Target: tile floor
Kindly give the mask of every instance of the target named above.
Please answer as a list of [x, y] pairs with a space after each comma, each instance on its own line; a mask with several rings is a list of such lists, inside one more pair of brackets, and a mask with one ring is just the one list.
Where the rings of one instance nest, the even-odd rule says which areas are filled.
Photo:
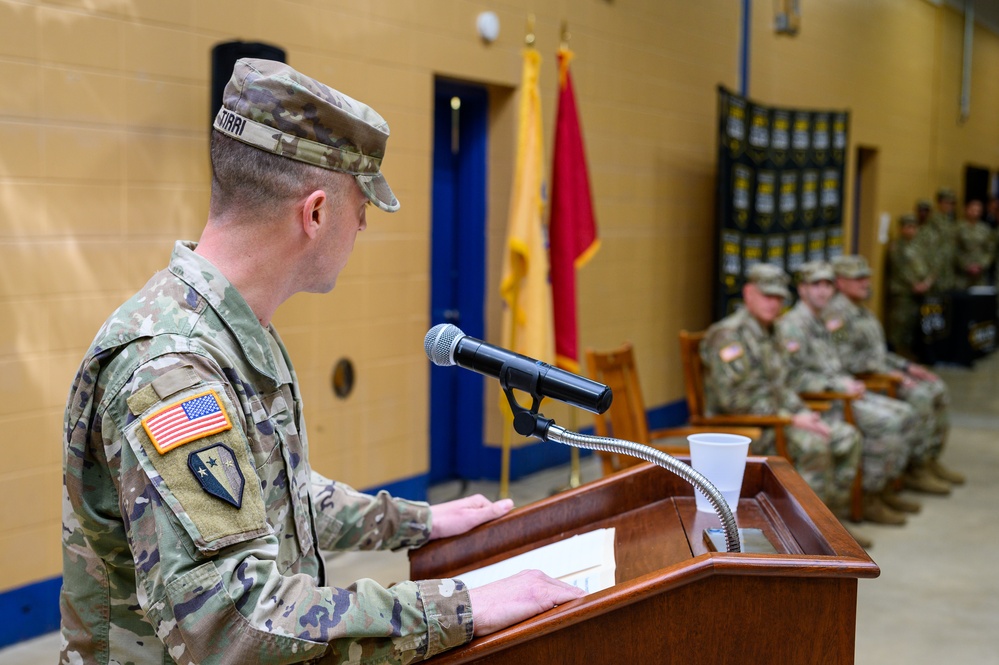
[[[968, 476], [968, 483], [946, 498], [920, 497], [925, 508], [904, 527], [857, 526], [856, 531], [875, 540], [870, 554], [883, 570], [879, 579], [859, 581], [856, 661], [858, 665], [964, 663], [999, 665], [999, 554], [999, 519], [995, 519], [999, 496], [999, 353], [969, 369], [946, 367], [936, 368], [950, 386], [952, 405], [952, 433], [943, 460]], [[352, 553], [330, 556], [332, 583], [344, 585], [363, 575], [387, 584], [407, 577], [408, 560], [402, 553]], [[32, 665], [57, 662], [59, 647], [58, 634], [51, 634], [0, 650], [0, 665]], [[511, 494], [519, 506], [542, 498], [568, 483], [568, 467], [552, 468], [511, 484]], [[431, 501], [440, 502], [478, 491], [495, 499], [498, 484], [490, 482], [451, 483], [432, 488]], [[587, 458], [581, 465], [583, 483], [598, 477], [600, 472], [595, 459]]]

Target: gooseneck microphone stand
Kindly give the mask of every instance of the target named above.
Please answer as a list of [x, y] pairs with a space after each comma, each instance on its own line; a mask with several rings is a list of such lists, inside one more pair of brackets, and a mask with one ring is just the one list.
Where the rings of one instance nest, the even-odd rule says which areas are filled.
[[[524, 376], [523, 371], [511, 372], [505, 366], [500, 370], [499, 380], [513, 413], [514, 431], [523, 436], [534, 437], [544, 441], [553, 441], [578, 448], [630, 455], [658, 465], [682, 478], [702, 492], [719, 516], [725, 535], [727, 551], [737, 553], [741, 551], [738, 528], [733, 514], [720, 491], [706, 478], [693, 468], [668, 454], [649, 446], [619, 439], [584, 435], [564, 429], [538, 411], [542, 399], [536, 390], [537, 374], [532, 378]], [[532, 407], [528, 409], [519, 404], [513, 393], [514, 388], [528, 393], [532, 399]]]

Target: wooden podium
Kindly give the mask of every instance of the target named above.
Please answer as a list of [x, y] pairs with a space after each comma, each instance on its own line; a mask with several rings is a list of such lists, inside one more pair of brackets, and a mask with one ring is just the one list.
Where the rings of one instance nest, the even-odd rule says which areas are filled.
[[736, 519], [741, 528], [760, 528], [778, 554], [719, 553], [707, 550], [702, 530], [721, 526], [716, 515], [696, 512], [693, 487], [658, 465], [643, 464], [527, 506], [461, 536], [429, 544], [410, 553], [411, 579], [460, 578], [460, 574], [574, 535], [605, 527], [615, 527], [616, 585], [558, 607], [526, 621], [433, 658], [435, 664], [588, 664], [675, 663], [679, 665], [742, 663], [813, 664], [854, 663], [857, 579], [878, 577], [880, 570], [783, 458], [750, 457], [747, 465]]

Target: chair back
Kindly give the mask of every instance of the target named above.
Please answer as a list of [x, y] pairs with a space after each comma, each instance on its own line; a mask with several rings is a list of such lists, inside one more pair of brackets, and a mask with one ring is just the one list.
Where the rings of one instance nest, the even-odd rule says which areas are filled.
[[681, 357], [684, 375], [684, 382], [690, 423], [699, 425], [703, 420], [705, 412], [704, 381], [704, 369], [699, 350], [700, 345], [705, 335], [705, 331], [691, 332], [682, 329], [679, 334]]
[[[645, 408], [635, 362], [633, 346], [628, 342], [618, 348], [604, 353], [588, 349], [585, 353], [589, 377], [610, 387], [613, 392], [613, 401], [606, 413], [594, 415], [595, 432], [598, 436], [611, 437], [648, 445], [650, 438]], [[605, 474], [642, 462], [637, 458], [609, 453], [600, 451]]]

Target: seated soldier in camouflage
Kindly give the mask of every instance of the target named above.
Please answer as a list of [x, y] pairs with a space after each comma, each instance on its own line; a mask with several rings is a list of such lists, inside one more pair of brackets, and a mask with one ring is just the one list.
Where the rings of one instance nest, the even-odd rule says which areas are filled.
[[778, 319], [777, 328], [784, 342], [789, 366], [788, 379], [791, 388], [800, 393], [831, 391], [852, 395], [851, 406], [856, 425], [863, 437], [862, 455], [863, 519], [874, 523], [901, 525], [907, 521], [901, 511], [918, 512], [920, 505], [902, 499], [891, 489], [891, 482], [902, 474], [916, 441], [915, 433], [916, 415], [912, 407], [904, 402], [866, 391], [864, 384], [843, 370], [834, 345], [821, 319], [821, 313], [835, 292], [833, 284], [834, 274], [829, 263], [817, 261], [801, 265], [797, 289], [800, 298], [795, 306]]
[[887, 350], [884, 331], [880, 322], [863, 304], [870, 296], [870, 267], [863, 256], [841, 256], [833, 261], [837, 292], [823, 312], [826, 328], [831, 333], [840, 360], [845, 370], [855, 375], [874, 373], [892, 374], [902, 381], [897, 396], [914, 407], [918, 418], [918, 442], [911, 455], [907, 471], [903, 476], [904, 486], [915, 491], [933, 494], [949, 494], [951, 484], [963, 484], [964, 476], [947, 468], [939, 461], [949, 429], [948, 392], [945, 384], [939, 377], [927, 369]]
[[[706, 411], [710, 414], [751, 414], [788, 416], [793, 420], [786, 430], [788, 448], [796, 469], [815, 492], [835, 512], [842, 515], [848, 504], [851, 486], [856, 474], [861, 451], [859, 431], [837, 417], [822, 415], [809, 409], [788, 385], [787, 376], [788, 368], [783, 346], [774, 324], [789, 293], [787, 276], [778, 268], [763, 263], [750, 267], [742, 293], [745, 306], [710, 327], [700, 347], [704, 369]], [[776, 454], [774, 429], [768, 427], [761, 438], [751, 444], [754, 454]]]
[[368, 203], [392, 213], [399, 204], [380, 171], [389, 126], [372, 109], [278, 62], [240, 59], [227, 86], [211, 139], [212, 189], [208, 222], [198, 243], [177, 242], [169, 265], [107, 320], [84, 359], [70, 394], [65, 421], [64, 574], [61, 598], [63, 648], [60, 662], [84, 664], [365, 662], [404, 663], [421, 660], [580, 596], [583, 592], [533, 570], [470, 591], [460, 580], [406, 581], [385, 589], [368, 578], [346, 588], [328, 587], [321, 550], [406, 548], [463, 532], [510, 510], [510, 501], [492, 502], [480, 496], [437, 505], [363, 494], [311, 471], [299, 383], [286, 348], [270, 322], [277, 307], [297, 292], [330, 292], [350, 256], [357, 233], [365, 228]]

